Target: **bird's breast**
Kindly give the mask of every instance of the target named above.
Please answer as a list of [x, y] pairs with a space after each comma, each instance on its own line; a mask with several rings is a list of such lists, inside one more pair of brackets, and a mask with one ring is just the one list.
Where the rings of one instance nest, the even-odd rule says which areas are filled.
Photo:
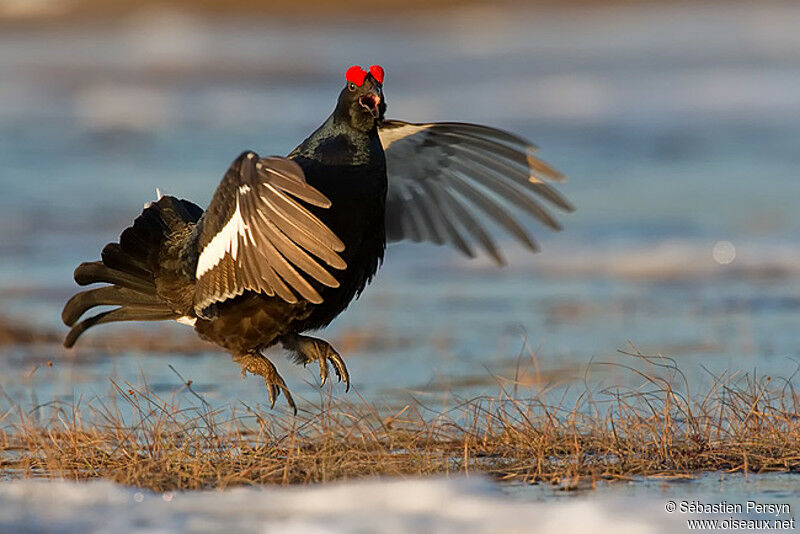
[[383, 231], [383, 223], [376, 227], [375, 223], [385, 217], [385, 204], [387, 184], [385, 165], [368, 165], [348, 166], [327, 165], [309, 160], [299, 162], [305, 173], [307, 182], [325, 195], [331, 202], [330, 208], [314, 208], [314, 212], [346, 245], [345, 256], [354, 253], [363, 239], [379, 230]]
[[337, 288], [320, 288], [323, 302], [309, 320], [309, 328], [317, 328], [326, 324], [345, 309], [351, 300], [361, 292], [376, 272], [383, 257], [386, 243], [385, 222], [385, 202], [387, 186], [385, 166], [343, 166], [321, 165], [315, 162], [299, 162], [304, 169], [308, 183], [324, 194], [331, 202], [330, 208], [313, 208], [313, 212], [342, 240], [346, 249], [340, 254], [347, 264], [346, 270], [331, 272], [340, 284]]

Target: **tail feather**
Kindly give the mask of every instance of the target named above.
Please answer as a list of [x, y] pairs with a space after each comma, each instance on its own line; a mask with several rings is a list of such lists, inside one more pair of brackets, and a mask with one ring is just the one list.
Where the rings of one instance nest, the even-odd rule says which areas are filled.
[[71, 348], [82, 334], [90, 327], [100, 324], [125, 321], [153, 321], [175, 319], [180, 315], [163, 306], [154, 306], [150, 307], [142, 306], [122, 306], [122, 307], [95, 315], [84, 320], [73, 326], [65, 338], [64, 345], [67, 348]]
[[[106, 245], [101, 254], [101, 261], [83, 263], [75, 270], [74, 279], [80, 286], [103, 282], [112, 285], [84, 291], [76, 294], [67, 302], [62, 313], [62, 319], [66, 325], [72, 327], [64, 342], [65, 347], [71, 347], [85, 330], [98, 324], [121, 321], [175, 319], [183, 315], [171, 307], [157, 292], [156, 276], [164, 276], [163, 266], [160, 262], [165, 242], [177, 233], [189, 231], [189, 225], [197, 222], [203, 213], [202, 209], [190, 202], [166, 195], [147, 207], [128, 229], [122, 232], [119, 242]], [[121, 306], [78, 322], [81, 316], [93, 307], [105, 305]]]
[[120, 240], [119, 247], [127, 253], [133, 259], [137, 259], [143, 266], [146, 263], [138, 259], [140, 258], [149, 259], [152, 255], [152, 251], [148, 249], [154, 240], [147, 234], [143, 235], [134, 228], [127, 228], [120, 236]]
[[[140, 216], [136, 218], [132, 226], [124, 230], [120, 237], [120, 246], [129, 256], [145, 264], [150, 264], [158, 254], [158, 250], [153, 248], [153, 243], [159, 243], [171, 228], [164, 219], [163, 203], [159, 201], [144, 210]], [[187, 221], [181, 221], [182, 225]], [[162, 197], [169, 199], [173, 197]], [[173, 203], [170, 208], [174, 207]]]
[[132, 254], [128, 251], [123, 249], [121, 245], [117, 243], [109, 243], [103, 249], [101, 256], [103, 264], [112, 269], [125, 272], [141, 279], [150, 280], [154, 278], [153, 274], [148, 264]]
[[138, 278], [136, 276], [110, 268], [102, 262], [84, 262], [74, 271], [74, 279], [79, 285], [83, 286], [95, 283], [105, 283], [114, 284], [147, 294], [155, 292], [155, 283], [150, 280]]
[[76, 294], [67, 302], [62, 313], [62, 320], [68, 326], [73, 326], [86, 311], [96, 306], [109, 305], [127, 305], [164, 306], [157, 296], [140, 292], [129, 288], [117, 286], [105, 286], [99, 288], [83, 291]]

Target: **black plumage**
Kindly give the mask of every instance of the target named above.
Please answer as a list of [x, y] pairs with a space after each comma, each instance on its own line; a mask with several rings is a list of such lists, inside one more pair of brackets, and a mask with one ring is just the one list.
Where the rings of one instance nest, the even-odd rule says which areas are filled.
[[[505, 261], [484, 221], [491, 220], [533, 251], [538, 247], [509, 207], [524, 211], [553, 229], [560, 227], [538, 199], [564, 210], [573, 209], [547, 182], [564, 179], [560, 174], [533, 156], [534, 147], [516, 135], [483, 126], [459, 123], [414, 124], [384, 119], [383, 70], [373, 65], [369, 72], [353, 66], [332, 115], [287, 157], [262, 158], [253, 152], [245, 152], [229, 167], [206, 212], [190, 202], [167, 196], [148, 206], [119, 240], [104, 247], [100, 262], [84, 263], [75, 270], [77, 284], [105, 283], [109, 285], [80, 292], [68, 301], [61, 317], [71, 329], [64, 343], [69, 348], [88, 327], [114, 321], [171, 319], [193, 325], [200, 336], [230, 351], [243, 370], [264, 376], [272, 404], [282, 390], [292, 408], [296, 405], [275, 367], [260, 351], [278, 342], [293, 353], [298, 363], [319, 362], [323, 384], [330, 364], [349, 388], [349, 374], [339, 354], [325, 341], [302, 334], [326, 326], [360, 294], [378, 270], [387, 242], [405, 239], [452, 245], [468, 256], [474, 256], [473, 240], [499, 263]], [[86, 311], [101, 304], [119, 307], [77, 322]]]

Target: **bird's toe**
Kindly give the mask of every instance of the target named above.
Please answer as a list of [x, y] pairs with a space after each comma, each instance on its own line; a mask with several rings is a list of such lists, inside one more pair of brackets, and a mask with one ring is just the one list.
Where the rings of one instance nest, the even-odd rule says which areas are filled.
[[276, 401], [282, 391], [288, 403], [296, 416], [298, 410], [291, 394], [283, 378], [281, 377], [273, 363], [268, 359], [260, 354], [247, 353], [234, 355], [234, 360], [242, 366], [242, 373], [249, 372], [263, 377], [266, 385], [271, 409], [273, 409]]
[[332, 366], [340, 382], [344, 381], [346, 385], [346, 391], [349, 391], [350, 383], [349, 373], [341, 356], [329, 343], [321, 339], [299, 335], [291, 335], [282, 339], [283, 346], [292, 352], [294, 361], [304, 365], [316, 361], [320, 367], [320, 373], [321, 387], [325, 385], [329, 376], [329, 364]]

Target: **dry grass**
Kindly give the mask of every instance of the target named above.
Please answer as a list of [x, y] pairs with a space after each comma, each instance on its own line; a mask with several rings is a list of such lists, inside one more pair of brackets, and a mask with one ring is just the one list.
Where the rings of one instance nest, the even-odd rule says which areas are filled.
[[599, 480], [629, 479], [636, 476], [685, 477], [699, 471], [800, 471], [800, 403], [791, 378], [778, 380], [750, 375], [717, 377], [702, 395], [690, 394], [688, 382], [671, 360], [632, 353], [632, 366], [623, 368], [641, 379], [640, 388], [593, 390], [587, 385], [580, 394], [562, 390], [542, 392], [531, 399], [520, 399], [513, 384], [494, 398], [475, 398], [435, 415], [417, 402], [393, 413], [366, 403], [325, 403], [297, 417], [257, 412], [245, 406], [239, 413], [213, 411], [198, 395], [197, 407], [182, 409], [148, 390], [116, 385], [110, 401], [57, 409], [45, 423], [15, 407], [0, 417], [0, 476], [84, 479], [100, 477], [155, 490], [194, 489], [249, 484], [295, 484], [382, 475], [393, 476], [483, 472], [502, 480], [552, 483], [563, 489], [589, 487]]

